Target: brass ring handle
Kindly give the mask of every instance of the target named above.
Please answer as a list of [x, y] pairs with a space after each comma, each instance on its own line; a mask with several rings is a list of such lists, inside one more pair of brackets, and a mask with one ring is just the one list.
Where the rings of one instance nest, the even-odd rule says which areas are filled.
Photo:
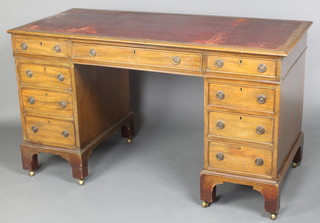
[[89, 52], [89, 54], [91, 57], [95, 57], [96, 55], [96, 51], [93, 49], [92, 48]]
[[224, 160], [224, 154], [221, 152], [217, 153], [216, 156], [217, 160], [221, 161]]
[[224, 92], [220, 91], [218, 93], [217, 91], [216, 97], [217, 99], [222, 100], [226, 97], [225, 96]]
[[267, 100], [266, 97], [267, 96], [260, 94], [262, 95], [258, 95], [257, 98], [257, 102], [261, 104], [265, 104]]
[[258, 126], [256, 129], [256, 133], [260, 135], [264, 134], [265, 132], [265, 128], [262, 126]]
[[258, 158], [255, 160], [255, 164], [258, 166], [262, 166], [264, 163], [263, 159], [262, 158]]
[[222, 129], [226, 128], [225, 127], [225, 123], [224, 122], [219, 120], [219, 121], [216, 122], [216, 124], [217, 128]]
[[62, 131], [62, 133], [61, 134], [65, 137], [67, 138], [69, 136], [69, 132], [67, 131]]
[[36, 126], [32, 126], [31, 129], [34, 133], [37, 133], [38, 131], [38, 127]]
[[172, 58], [173, 64], [177, 65], [181, 63], [181, 61], [180, 57], [176, 56], [175, 56]]
[[28, 101], [30, 104], [34, 104], [35, 103], [35, 99], [33, 97], [29, 97], [28, 100]]
[[215, 66], [218, 68], [220, 68], [224, 66], [224, 61], [221, 59], [217, 59], [215, 62]]
[[27, 50], [28, 48], [28, 47], [27, 43], [22, 43], [21, 46], [22, 50]]
[[57, 78], [60, 82], [63, 82], [64, 80], [64, 75], [60, 74], [59, 75], [58, 73]]
[[26, 73], [27, 77], [31, 78], [33, 76], [33, 72], [31, 70], [27, 70]]
[[61, 51], [61, 49], [59, 45], [55, 45], [54, 47], [54, 51], [57, 53], [60, 53]]
[[66, 101], [60, 101], [60, 107], [64, 109], [68, 106], [67, 105]]
[[259, 64], [257, 68], [260, 73], [262, 73], [266, 72], [267, 68], [268, 67], [264, 64]]

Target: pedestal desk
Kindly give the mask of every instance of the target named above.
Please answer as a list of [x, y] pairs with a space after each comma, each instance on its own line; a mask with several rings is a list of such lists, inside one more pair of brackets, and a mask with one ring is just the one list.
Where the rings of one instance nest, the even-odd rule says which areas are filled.
[[280, 187], [291, 162], [295, 168], [302, 158], [303, 134], [301, 130], [303, 99], [304, 71], [307, 30], [312, 22], [188, 15], [77, 9], [72, 9], [61, 13], [8, 31], [12, 36], [12, 46], [16, 64], [23, 133], [23, 141], [21, 148], [23, 167], [33, 175], [38, 166], [37, 154], [43, 152], [59, 155], [71, 163], [73, 177], [78, 179], [81, 185], [88, 174], [88, 158], [93, 149], [120, 127], [123, 135], [130, 143], [134, 134], [134, 115], [130, 108], [129, 82], [128, 69], [162, 72], [203, 77], [204, 81], [204, 167], [201, 173], [201, 199], [205, 208], [215, 200], [216, 185], [228, 182], [251, 186], [265, 197], [265, 210], [271, 213], [271, 218], [275, 220], [279, 207]]

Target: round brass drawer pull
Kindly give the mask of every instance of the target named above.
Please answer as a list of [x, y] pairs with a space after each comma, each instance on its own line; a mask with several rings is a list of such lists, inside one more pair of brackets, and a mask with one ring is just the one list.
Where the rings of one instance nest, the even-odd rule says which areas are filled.
[[35, 103], [35, 99], [33, 97], [29, 97], [28, 100], [28, 101], [30, 104], [34, 104]]
[[260, 73], [263, 73], [267, 71], [267, 66], [264, 64], [259, 64], [257, 68]]
[[36, 126], [32, 126], [31, 129], [34, 133], [37, 133], [38, 131], [38, 127]]
[[224, 66], [224, 63], [222, 59], [217, 59], [215, 62], [215, 66], [218, 68], [220, 68]]
[[173, 64], [177, 65], [181, 63], [181, 61], [180, 57], [176, 56], [175, 56], [172, 58]]
[[216, 158], [220, 161], [224, 160], [224, 154], [221, 152], [220, 152], [216, 154]]
[[28, 48], [28, 47], [27, 43], [22, 43], [21, 46], [22, 50], [27, 50]]
[[59, 75], [58, 73], [57, 78], [60, 82], [63, 82], [64, 80], [64, 75], [60, 74]]
[[54, 51], [57, 53], [60, 53], [61, 51], [61, 49], [59, 45], [55, 45], [54, 47]]
[[89, 54], [91, 57], [95, 57], [96, 55], [96, 51], [93, 49], [92, 48], [89, 52]]
[[217, 121], [216, 124], [217, 128], [222, 129], [226, 128], [225, 127], [225, 123], [222, 121]]
[[267, 100], [266, 97], [267, 96], [260, 94], [262, 95], [258, 95], [257, 98], [257, 102], [261, 104], [265, 104]]
[[60, 107], [64, 109], [68, 106], [67, 105], [66, 101], [60, 101]]
[[33, 72], [31, 70], [27, 70], [26, 73], [27, 77], [31, 78], [33, 76]]
[[265, 128], [262, 126], [258, 126], [256, 129], [257, 134], [261, 135], [265, 133]]
[[69, 136], [69, 132], [67, 131], [62, 131], [62, 135], [67, 138]]
[[255, 164], [258, 166], [262, 166], [264, 163], [263, 159], [262, 158], [258, 158], [255, 160]]
[[222, 100], [226, 97], [225, 96], [224, 92], [220, 91], [218, 93], [217, 91], [216, 97], [217, 99]]

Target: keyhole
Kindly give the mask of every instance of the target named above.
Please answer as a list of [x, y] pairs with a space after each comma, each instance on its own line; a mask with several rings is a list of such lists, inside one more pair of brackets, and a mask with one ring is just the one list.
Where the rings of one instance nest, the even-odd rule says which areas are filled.
[[42, 42], [40, 42], [40, 46], [42, 46]]
[[240, 116], [240, 120], [242, 120], [242, 116]]
[[45, 93], [46, 96], [49, 96], [47, 95], [49, 94]]
[[239, 59], [239, 65], [242, 65], [243, 64], [243, 60], [241, 59]]
[[240, 91], [243, 91], [242, 87], [241, 89], [240, 87]]
[[49, 124], [51, 124], [51, 121], [48, 121]]
[[240, 147], [238, 147], [238, 149], [240, 152], [242, 148]]

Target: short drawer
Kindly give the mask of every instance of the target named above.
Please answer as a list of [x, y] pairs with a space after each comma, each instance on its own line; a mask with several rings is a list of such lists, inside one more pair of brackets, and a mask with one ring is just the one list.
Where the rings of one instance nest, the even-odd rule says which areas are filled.
[[210, 111], [208, 115], [209, 115], [209, 136], [214, 136], [230, 138], [235, 139], [246, 140], [256, 142], [269, 143], [269, 144], [273, 143], [273, 132], [274, 120], [271, 118], [252, 116], [240, 114], [232, 113], [227, 113], [212, 111]]
[[209, 81], [208, 88], [209, 93], [208, 100], [208, 106], [214, 105], [241, 108], [251, 110], [263, 111], [270, 112], [274, 112], [275, 104], [275, 89], [237, 85], [230, 84], [210, 83]]
[[42, 118], [31, 116], [26, 116], [25, 118], [26, 138], [28, 142], [46, 145], [57, 146], [61, 146], [69, 148], [75, 148], [75, 134], [74, 123], [71, 121], [65, 121], [48, 118]]
[[42, 114], [47, 114], [67, 116], [73, 117], [73, 110], [72, 95], [67, 93], [61, 93], [52, 91], [32, 89], [22, 88], [21, 91], [22, 101], [23, 105], [23, 109], [28, 112], [29, 111], [36, 112]]
[[67, 41], [52, 38], [34, 37], [20, 36], [18, 36], [13, 38], [13, 47], [14, 53], [29, 54], [47, 56], [58, 57], [62, 57], [66, 58], [68, 55], [68, 45]]
[[49, 86], [63, 88], [71, 88], [71, 78], [70, 69], [66, 67], [61, 67], [44, 65], [36, 64], [20, 64], [19, 69], [20, 81], [23, 83], [38, 85], [45, 86]]
[[243, 57], [235, 55], [235, 56], [220, 54], [209, 54], [207, 61], [207, 72], [213, 72], [235, 74], [247, 75], [254, 76], [260, 76], [272, 78], [276, 78], [277, 68], [277, 60], [270, 59], [256, 58]]
[[219, 143], [209, 142], [208, 167], [225, 171], [230, 171], [247, 173], [271, 176], [272, 172], [272, 150], [267, 149], [255, 148], [244, 146], [225, 144]]
[[146, 49], [130, 47], [115, 46], [103, 45], [96, 45], [77, 43], [72, 44], [72, 58], [77, 59], [95, 61], [105, 62], [128, 65], [140, 65], [154, 67], [158, 67], [174, 69], [179, 70], [201, 71], [202, 65], [202, 53], [180, 52], [161, 50]]

